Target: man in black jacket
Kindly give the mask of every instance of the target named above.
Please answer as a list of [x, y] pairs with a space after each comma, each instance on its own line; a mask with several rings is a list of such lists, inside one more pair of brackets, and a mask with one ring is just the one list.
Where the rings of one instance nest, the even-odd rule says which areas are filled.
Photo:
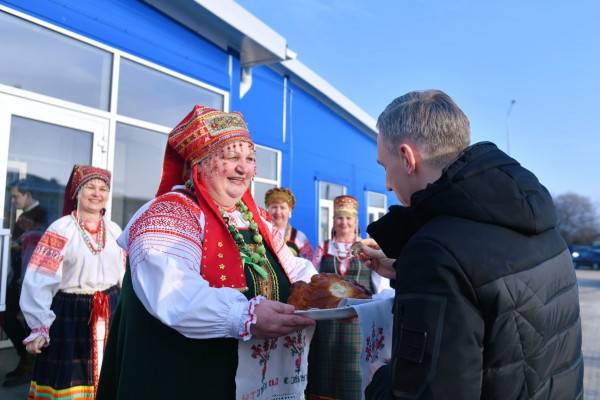
[[384, 217], [370, 225], [367, 230], [382, 251], [366, 250], [374, 270], [395, 280], [394, 341], [391, 363], [379, 369], [365, 393], [368, 400], [381, 399], [522, 399], [573, 400], [582, 398], [583, 363], [581, 349], [581, 330], [577, 283], [568, 248], [556, 229], [556, 216], [551, 196], [534, 175], [491, 143], [484, 142], [469, 146], [470, 134], [469, 121], [451, 98], [441, 91], [410, 92], [394, 100], [378, 118], [378, 161], [386, 170], [386, 184], [406, 207], [393, 206]]

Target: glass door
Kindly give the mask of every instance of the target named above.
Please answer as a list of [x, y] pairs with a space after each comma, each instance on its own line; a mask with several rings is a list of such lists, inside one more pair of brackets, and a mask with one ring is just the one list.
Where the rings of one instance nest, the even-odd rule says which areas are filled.
[[[43, 230], [61, 215], [64, 191], [69, 175], [74, 164], [86, 164], [107, 168], [107, 163], [109, 120], [51, 105], [0, 93], [0, 189], [0, 206], [4, 212], [0, 216], [0, 231], [3, 241], [9, 240], [9, 251], [2, 251], [0, 291], [0, 311], [4, 310], [7, 285], [17, 281], [22, 277], [27, 261], [27, 252], [22, 244], [24, 235]], [[26, 214], [29, 218], [20, 218], [22, 213], [35, 208], [36, 212]]]

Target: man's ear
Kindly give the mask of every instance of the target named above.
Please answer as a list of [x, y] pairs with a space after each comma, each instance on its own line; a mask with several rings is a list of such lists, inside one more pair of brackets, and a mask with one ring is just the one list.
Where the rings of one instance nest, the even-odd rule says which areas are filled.
[[416, 147], [408, 143], [401, 143], [398, 148], [398, 155], [402, 158], [403, 164], [406, 170], [407, 174], [413, 174], [416, 170], [418, 157], [419, 155]]

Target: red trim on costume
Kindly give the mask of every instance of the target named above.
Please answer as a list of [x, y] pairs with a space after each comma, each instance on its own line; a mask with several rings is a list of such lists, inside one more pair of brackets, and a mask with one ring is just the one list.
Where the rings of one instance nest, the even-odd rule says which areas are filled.
[[244, 325], [244, 331], [241, 335], [242, 338], [246, 337], [250, 334], [249, 329], [250, 326], [254, 320], [255, 316], [252, 312], [253, 305], [249, 302], [248, 308], [247, 310], [247, 314], [250, 315], [250, 319], [247, 320]]
[[139, 237], [144, 234], [155, 233], [163, 235], [171, 235], [191, 242], [198, 247], [202, 246], [200, 240], [202, 229], [199, 223], [200, 210], [197, 204], [184, 195], [177, 193], [167, 193], [157, 198], [140, 216], [131, 226], [129, 230], [129, 245]]
[[[227, 287], [239, 289], [247, 288], [242, 260], [236, 244], [215, 203], [210, 196], [199, 178], [199, 166], [195, 165], [192, 170], [193, 179], [199, 206], [205, 217], [205, 233], [202, 248], [202, 263], [201, 274], [211, 287]], [[252, 214], [262, 236], [265, 244], [279, 262], [287, 276], [284, 265], [279, 258], [272, 240], [272, 234], [267, 228], [251, 195], [249, 190], [243, 195], [242, 200]]]
[[[92, 343], [92, 357], [93, 379], [94, 387], [97, 388], [98, 384], [101, 365], [100, 360], [107, 342], [109, 326], [108, 326], [110, 315], [110, 305], [108, 296], [104, 292], [96, 291], [93, 297], [91, 307], [90, 324]], [[104, 333], [103, 337], [98, 338], [98, 330], [101, 325], [104, 329]], [[99, 343], [102, 348], [98, 348]], [[101, 350], [102, 354], [98, 354]]]
[[264, 209], [260, 207], [258, 207], [259, 212], [262, 218], [267, 221], [271, 223], [272, 223], [272, 219], [270, 215], [267, 210]]
[[35, 333], [35, 334], [39, 333], [43, 335], [49, 335], [49, 327], [43, 326], [41, 327], [39, 327], [31, 329], [31, 333]]
[[57, 272], [63, 259], [62, 251], [65, 247], [68, 241], [67, 238], [51, 231], [46, 231], [39, 241], [30, 259], [29, 267], [33, 268], [54, 274]]

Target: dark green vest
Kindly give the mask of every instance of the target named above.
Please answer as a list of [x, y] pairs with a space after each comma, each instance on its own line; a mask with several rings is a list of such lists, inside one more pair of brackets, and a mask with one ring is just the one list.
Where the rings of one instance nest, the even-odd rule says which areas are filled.
[[[187, 338], [150, 315], [134, 292], [128, 265], [124, 279], [120, 298], [112, 324], [104, 357], [97, 397], [98, 400], [165, 399], [199, 399], [222, 400], [235, 399], [235, 378], [238, 362], [237, 349], [238, 343], [236, 339], [214, 339], [200, 340]], [[273, 267], [270, 274], [277, 279], [279, 301], [285, 302], [288, 296], [290, 284], [281, 267], [268, 250], [267, 255]], [[255, 297], [253, 283], [256, 277], [245, 267], [246, 279], [250, 289], [244, 293], [248, 298]], [[242, 230], [245, 240], [249, 239], [251, 232]]]

